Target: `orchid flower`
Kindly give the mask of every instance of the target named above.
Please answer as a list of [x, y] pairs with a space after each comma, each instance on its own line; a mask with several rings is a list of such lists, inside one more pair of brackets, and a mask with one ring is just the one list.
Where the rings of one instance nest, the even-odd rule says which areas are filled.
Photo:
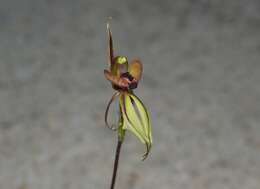
[[[110, 81], [114, 90], [116, 91], [110, 100], [107, 106], [105, 114], [105, 122], [108, 127], [113, 130], [118, 130], [118, 137], [121, 142], [124, 140], [126, 130], [132, 132], [142, 143], [146, 145], [146, 151], [143, 156], [143, 160], [147, 157], [151, 148], [152, 144], [152, 137], [151, 122], [148, 111], [141, 100], [135, 95], [133, 90], [137, 87], [140, 80], [142, 76], [143, 67], [141, 61], [137, 59], [133, 59], [129, 64], [126, 56], [116, 56], [114, 55], [112, 34], [110, 28], [109, 24], [107, 24], [108, 40], [109, 40], [108, 51], [108, 59], [109, 69], [104, 71], [105, 78]], [[110, 105], [113, 103], [116, 98], [119, 98], [119, 118], [117, 126], [111, 125], [108, 122], [108, 117]]]

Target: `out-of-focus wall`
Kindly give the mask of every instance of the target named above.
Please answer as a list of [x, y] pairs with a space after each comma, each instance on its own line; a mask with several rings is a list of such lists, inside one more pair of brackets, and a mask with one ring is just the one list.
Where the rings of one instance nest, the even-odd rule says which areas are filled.
[[170, 1], [92, 1], [80, 0], [70, 1], [46, 0], [42, 1], [28, 0], [21, 1], [17, 0], [1, 1], [0, 9], [0, 189], [88, 189], [109, 188], [117, 134], [106, 128], [103, 120], [105, 107], [113, 92], [103, 75], [103, 69], [107, 68], [107, 50], [106, 21], [109, 16], [113, 17], [111, 23], [116, 53], [128, 56], [131, 59], [138, 56], [143, 62], [144, 70], [143, 78], [136, 93], [144, 102], [151, 112], [154, 138], [154, 144], [151, 155], [144, 163], [140, 161], [143, 147], [131, 134], [127, 135], [120, 162], [117, 188], [131, 189], [136, 188], [151, 189], [213, 189], [217, 188], [240, 189], [259, 189], [260, 183], [260, 14], [260, 4], [258, 0], [210, 0], [190, 1], [186, 0]]

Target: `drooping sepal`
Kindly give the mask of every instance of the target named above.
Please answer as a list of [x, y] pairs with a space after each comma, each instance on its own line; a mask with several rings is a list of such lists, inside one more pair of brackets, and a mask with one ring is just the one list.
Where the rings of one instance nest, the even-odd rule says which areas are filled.
[[122, 92], [124, 93], [121, 93], [119, 98], [121, 113], [122, 111], [123, 121], [123, 128], [128, 130], [132, 132], [142, 143], [146, 145], [146, 151], [144, 155], [143, 154], [143, 159], [145, 159], [149, 153], [150, 150], [152, 145], [152, 133], [150, 117], [146, 108], [140, 99], [132, 93], [126, 92]]

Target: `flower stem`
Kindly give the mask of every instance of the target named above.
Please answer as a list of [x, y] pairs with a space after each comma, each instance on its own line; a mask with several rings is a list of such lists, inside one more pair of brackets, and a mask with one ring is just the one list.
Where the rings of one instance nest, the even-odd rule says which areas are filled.
[[120, 154], [122, 144], [124, 140], [125, 134], [125, 129], [123, 127], [123, 118], [121, 113], [120, 115], [118, 131], [118, 139], [116, 151], [114, 163], [114, 165], [112, 179], [110, 187], [110, 189], [114, 189], [116, 178], [118, 166]]
[[111, 184], [110, 189], [114, 189], [116, 178], [118, 166], [120, 154], [121, 148], [121, 144], [122, 146], [123, 141], [119, 139], [117, 145], [115, 158], [113, 172]]

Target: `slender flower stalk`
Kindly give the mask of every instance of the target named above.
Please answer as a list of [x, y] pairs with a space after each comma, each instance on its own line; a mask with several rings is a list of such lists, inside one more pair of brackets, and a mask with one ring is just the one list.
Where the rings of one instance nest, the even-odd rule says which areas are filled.
[[112, 179], [110, 187], [110, 189], [114, 189], [116, 178], [118, 166], [120, 153], [121, 149], [122, 141], [118, 140], [116, 151], [116, 154], [114, 164]]
[[121, 126], [119, 126], [118, 133], [118, 139], [116, 151], [114, 165], [112, 179], [110, 189], [114, 189], [116, 178], [118, 167], [119, 160], [121, 149], [121, 147], [123, 143], [125, 134], [125, 130], [123, 130]]
[[[146, 147], [146, 151], [143, 156], [142, 160], [146, 159], [150, 151], [152, 144], [152, 134], [151, 123], [148, 111], [140, 99], [134, 94], [133, 90], [137, 87], [142, 75], [143, 67], [141, 61], [137, 59], [132, 60], [129, 65], [126, 56], [114, 56], [112, 34], [108, 23], [107, 25], [108, 37], [109, 41], [108, 50], [108, 61], [110, 68], [109, 70], [104, 70], [104, 74], [107, 80], [111, 81], [112, 87], [116, 91], [110, 100], [107, 106], [105, 114], [105, 122], [108, 127], [113, 130], [116, 130], [118, 134], [118, 142], [117, 146], [115, 159], [114, 163], [114, 167], [110, 189], [114, 189], [116, 178], [118, 166], [121, 147], [123, 143], [126, 131], [127, 130], [134, 134]], [[114, 102], [116, 98], [119, 98], [119, 118], [118, 123], [114, 125], [108, 123], [108, 117], [110, 106]]]

